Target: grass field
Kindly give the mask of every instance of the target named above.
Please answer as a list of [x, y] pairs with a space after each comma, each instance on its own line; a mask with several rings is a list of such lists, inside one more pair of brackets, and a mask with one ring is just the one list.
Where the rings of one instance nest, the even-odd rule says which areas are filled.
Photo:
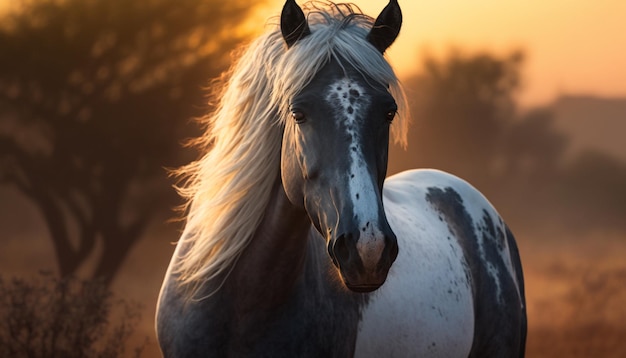
[[528, 357], [626, 357], [626, 270], [626, 234], [600, 234], [596, 233], [577, 238], [560, 237], [555, 239], [547, 237], [536, 237], [521, 243], [526, 279], [526, 291], [529, 320]]
[[[529, 318], [529, 331], [527, 347], [527, 357], [626, 357], [626, 259], [626, 233], [587, 233], [574, 236], [559, 234], [529, 234], [516, 232], [525, 273], [527, 306]], [[117, 297], [143, 304], [142, 318], [132, 342], [133, 346], [142, 345], [148, 338], [143, 357], [158, 357], [159, 353], [154, 335], [153, 322], [156, 301], [161, 282], [173, 248], [172, 242], [177, 240], [178, 233], [172, 225], [154, 224], [142, 240], [134, 247], [113, 287]], [[46, 236], [45, 229], [31, 223], [26, 223], [15, 227], [5, 239], [0, 242], [0, 268], [3, 274], [14, 275], [36, 275], [39, 270], [54, 268], [55, 264], [51, 245]], [[3, 224], [6, 229], [18, 220], [14, 220]]]
[[[606, 233], [586, 234], [580, 237], [567, 237], [560, 235], [527, 235], [517, 233], [525, 274], [527, 306], [529, 318], [529, 328], [526, 357], [626, 357], [626, 269], [626, 234]], [[151, 344], [146, 349], [146, 358], [158, 354], [154, 337], [152, 318], [156, 296], [161, 277], [155, 271], [163, 271], [163, 267], [149, 269], [131, 258], [134, 263], [127, 266], [127, 272], [136, 271], [137, 280], [151, 285], [149, 292], [140, 290], [135, 280], [120, 280], [116, 288], [128, 293], [133, 292], [145, 305], [143, 322], [137, 335], [137, 342], [149, 335]], [[169, 258], [168, 252], [161, 252], [153, 263], [166, 263]], [[133, 256], [139, 256], [149, 247], [145, 241], [134, 251]]]

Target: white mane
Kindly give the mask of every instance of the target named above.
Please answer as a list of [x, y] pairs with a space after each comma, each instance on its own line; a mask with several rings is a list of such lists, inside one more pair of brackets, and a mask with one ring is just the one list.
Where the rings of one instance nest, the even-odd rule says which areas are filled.
[[215, 111], [202, 119], [208, 128], [204, 136], [197, 140], [200, 149], [206, 153], [202, 158], [180, 169], [179, 173], [184, 180], [179, 192], [186, 200], [186, 225], [182, 238], [185, 248], [174, 270], [181, 284], [188, 289], [191, 296], [195, 296], [203, 283], [228, 273], [249, 242], [261, 221], [270, 197], [272, 186], [279, 177], [281, 140], [289, 108], [288, 101], [308, 84], [325, 63], [332, 58], [346, 65], [350, 65], [381, 84], [388, 85], [399, 106], [398, 115], [391, 126], [395, 142], [406, 143], [407, 114], [404, 94], [392, 69], [379, 52], [364, 39], [375, 22], [352, 5], [314, 2], [306, 4], [304, 8], [312, 33], [298, 42], [288, 51], [277, 25], [272, 26], [272, 30], [258, 38], [240, 52], [240, 56], [225, 76]]

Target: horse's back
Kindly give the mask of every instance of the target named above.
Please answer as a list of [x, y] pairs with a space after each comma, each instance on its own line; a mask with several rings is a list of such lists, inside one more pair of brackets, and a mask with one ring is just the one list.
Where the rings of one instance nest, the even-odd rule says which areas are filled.
[[356, 356], [427, 356], [431, 357], [506, 356], [522, 356], [525, 337], [525, 312], [523, 306], [523, 281], [517, 248], [503, 221], [485, 197], [464, 181], [444, 172], [433, 170], [414, 170], [401, 173], [387, 179], [383, 192], [385, 209], [390, 224], [398, 238], [400, 253], [390, 272], [386, 283], [372, 295], [370, 302], [364, 309], [357, 342]]

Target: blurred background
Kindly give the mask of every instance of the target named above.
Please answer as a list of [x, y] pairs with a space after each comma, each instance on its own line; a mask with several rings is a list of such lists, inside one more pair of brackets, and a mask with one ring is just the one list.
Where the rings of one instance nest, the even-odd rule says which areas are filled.
[[[215, 78], [230, 65], [231, 51], [266, 29], [267, 18], [280, 12], [283, 0], [248, 1], [236, 0], [0, 0], [0, 347], [0, 356], [42, 356], [51, 350], [81, 352], [88, 356], [159, 356], [152, 324], [159, 287], [182, 225], [173, 209], [180, 203], [167, 171], [197, 158], [197, 153], [181, 144], [202, 131], [192, 119], [212, 110], [207, 96]], [[529, 319], [528, 357], [623, 357], [626, 353], [626, 193], [626, 28], [624, 1], [583, 2], [530, 0], [523, 2], [445, 0], [435, 3], [402, 1], [405, 23], [399, 39], [387, 54], [407, 89], [413, 120], [407, 149], [391, 148], [389, 173], [420, 166], [442, 169], [463, 177], [484, 193], [503, 215], [518, 239], [525, 271]], [[370, 0], [357, 3], [365, 13], [376, 16], [387, 2]]]

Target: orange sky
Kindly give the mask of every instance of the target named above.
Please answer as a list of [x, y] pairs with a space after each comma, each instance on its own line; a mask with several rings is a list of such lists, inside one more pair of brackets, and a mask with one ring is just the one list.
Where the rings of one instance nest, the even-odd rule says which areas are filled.
[[[558, 94], [589, 94], [612, 97], [617, 96], [626, 97], [626, 0], [536, 0], [514, 1], [490, 0], [449, 0], [435, 1], [399, 0], [404, 16], [404, 25], [399, 39], [389, 51], [389, 59], [402, 77], [418, 70], [420, 54], [426, 53], [443, 56], [450, 47], [455, 46], [465, 51], [486, 50], [498, 54], [520, 47], [526, 51], [527, 59], [524, 68], [524, 87], [519, 99], [524, 106], [550, 103]], [[386, 4], [386, 0], [354, 0], [366, 14], [377, 15]], [[269, 0], [267, 10], [258, 16], [265, 18], [280, 11], [284, 0]]]
[[[519, 99], [524, 106], [548, 103], [560, 94], [588, 94], [611, 97], [626, 97], [626, 0], [536, 0], [514, 1], [492, 0], [443, 0], [439, 1], [413, 0], [399, 0], [404, 14], [404, 25], [399, 39], [388, 52], [390, 60], [402, 77], [418, 70], [420, 54], [429, 53], [440, 56], [453, 46], [468, 52], [479, 50], [487, 50], [494, 53], [505, 53], [511, 49], [520, 48], [526, 50], [527, 60], [524, 69], [524, 87]], [[268, 4], [255, 18], [254, 26], [262, 30], [265, 19], [280, 12], [284, 0], [267, 0]], [[376, 16], [386, 4], [386, 0], [351, 0], [359, 5], [365, 13]], [[0, 0], [0, 10], [8, 4], [14, 0]]]

